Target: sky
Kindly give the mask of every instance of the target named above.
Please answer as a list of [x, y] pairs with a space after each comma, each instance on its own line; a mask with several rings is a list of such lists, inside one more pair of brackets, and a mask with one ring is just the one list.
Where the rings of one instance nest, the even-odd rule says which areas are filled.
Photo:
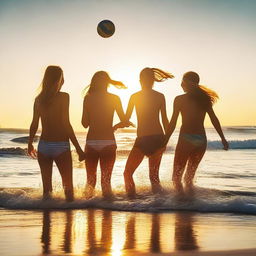
[[[44, 73], [45, 68], [49, 65], [58, 65], [63, 68], [65, 81], [62, 91], [70, 93], [70, 117], [73, 127], [78, 131], [84, 131], [81, 124], [82, 106], [83, 98], [82, 91], [90, 82], [93, 75], [96, 71], [103, 70], [107, 71], [113, 79], [123, 81], [129, 88], [125, 90], [118, 90], [110, 87], [110, 91], [120, 96], [125, 110], [130, 95], [140, 89], [139, 74], [144, 67], [156, 67], [173, 73], [176, 78], [162, 83], [155, 83], [154, 89], [163, 93], [166, 97], [168, 117], [171, 118], [173, 101], [176, 96], [183, 93], [180, 84], [183, 73], [192, 70], [200, 74], [202, 84], [216, 91], [220, 98], [214, 109], [222, 125], [229, 126], [256, 125], [256, 88], [255, 80], [256, 54], [256, 1], [252, 0], [145, 0], [72, 0], [0, 0], [0, 128], [29, 128], [32, 117], [32, 106]], [[101, 38], [97, 33], [97, 24], [104, 19], [112, 20], [116, 28], [115, 34], [109, 38]], [[208, 118], [205, 125], [211, 125]]]

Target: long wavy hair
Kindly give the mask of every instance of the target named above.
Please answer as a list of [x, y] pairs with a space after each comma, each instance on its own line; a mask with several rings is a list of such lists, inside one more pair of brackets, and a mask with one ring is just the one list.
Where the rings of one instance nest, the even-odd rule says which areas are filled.
[[41, 85], [41, 90], [37, 97], [38, 100], [40, 104], [45, 105], [49, 103], [50, 103], [53, 98], [59, 91], [64, 81], [63, 78], [63, 73], [62, 69], [58, 66], [48, 66], [45, 71], [43, 79]]
[[145, 89], [152, 88], [155, 81], [156, 82], [162, 82], [170, 78], [174, 78], [174, 76], [170, 73], [169, 73], [157, 68], [152, 68], [146, 67], [148, 68], [144, 68], [140, 73], [140, 80], [142, 88]]
[[114, 80], [112, 80], [107, 72], [103, 71], [97, 71], [93, 76], [91, 80], [91, 82], [83, 91], [83, 95], [86, 95], [91, 94], [97, 92], [106, 93], [108, 88], [110, 84], [114, 85], [116, 88], [121, 89], [125, 89], [127, 88], [122, 82]]
[[187, 72], [183, 75], [183, 81], [185, 84], [185, 88], [187, 92], [187, 94], [199, 104], [202, 108], [206, 110], [210, 108], [217, 100], [219, 98], [216, 92], [202, 85], [199, 85], [200, 79], [199, 75], [195, 72], [191, 71]]

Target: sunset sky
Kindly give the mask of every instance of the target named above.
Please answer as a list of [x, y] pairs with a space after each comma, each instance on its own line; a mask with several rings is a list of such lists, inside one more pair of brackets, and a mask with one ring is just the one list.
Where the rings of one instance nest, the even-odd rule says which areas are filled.
[[[183, 73], [190, 70], [198, 72], [201, 77], [201, 83], [216, 91], [221, 97], [214, 109], [223, 125], [256, 125], [256, 86], [255, 79], [256, 57], [256, 1], [251, 0], [178, 0], [115, 0], [77, 0], [73, 1], [65, 0], [15, 0], [0, 0], [0, 123], [0, 128], [29, 128], [32, 116], [32, 105], [47, 65], [60, 65], [64, 71], [65, 83], [62, 90], [69, 93], [71, 98], [70, 107], [71, 122], [76, 130], [83, 130], [80, 123], [82, 111], [82, 89], [89, 84], [92, 76], [96, 71], [103, 70], [107, 71], [113, 79], [122, 81], [130, 88], [124, 91], [113, 89], [109, 90], [120, 96], [125, 109], [130, 95], [140, 89], [139, 80], [139, 71], [145, 67], [157, 67], [175, 74], [175, 79], [155, 85], [155, 89], [164, 93], [166, 97], [169, 119], [172, 112], [172, 103], [175, 96], [182, 93], [180, 82]], [[116, 27], [116, 32], [111, 38], [105, 39], [98, 36], [96, 28], [98, 23], [104, 19], [109, 19], [113, 21]], [[208, 119], [206, 125], [210, 124]]]

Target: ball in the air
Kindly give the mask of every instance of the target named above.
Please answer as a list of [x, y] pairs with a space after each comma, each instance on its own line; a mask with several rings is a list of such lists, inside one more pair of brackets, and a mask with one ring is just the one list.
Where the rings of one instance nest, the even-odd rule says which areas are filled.
[[98, 24], [97, 29], [97, 31], [100, 36], [104, 38], [106, 38], [110, 37], [114, 34], [115, 30], [115, 26], [113, 22], [109, 20], [103, 20]]

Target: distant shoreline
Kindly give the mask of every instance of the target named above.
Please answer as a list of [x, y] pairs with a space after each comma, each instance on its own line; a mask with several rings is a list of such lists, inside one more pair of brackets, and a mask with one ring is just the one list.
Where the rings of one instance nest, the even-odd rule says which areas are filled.
[[[29, 129], [23, 128], [0, 128], [0, 132], [12, 132], [29, 133]], [[256, 129], [256, 126], [254, 125], [238, 125], [236, 126], [223, 126], [223, 128], [229, 129], [233, 130], [232, 129], [236, 130], [239, 129]], [[136, 128], [123, 128], [118, 130], [119, 132], [134, 133], [136, 132]], [[75, 130], [75, 133], [85, 134], [88, 132], [86, 131]], [[205, 129], [214, 128], [211, 126], [206, 126]], [[38, 132], [40, 133], [41, 131], [39, 128]], [[177, 127], [178, 130], [181, 127]]]

